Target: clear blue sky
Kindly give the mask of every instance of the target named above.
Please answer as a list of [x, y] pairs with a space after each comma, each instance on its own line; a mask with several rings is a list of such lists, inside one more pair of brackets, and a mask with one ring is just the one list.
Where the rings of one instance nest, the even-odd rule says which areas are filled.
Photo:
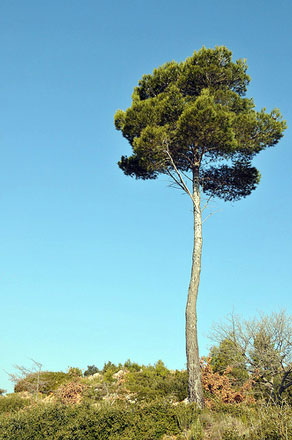
[[[5, 371], [11, 372], [15, 364], [30, 366], [29, 357], [41, 362], [45, 370], [65, 370], [69, 366], [87, 367], [92, 364], [102, 367], [105, 361], [122, 362], [128, 359], [147, 364], [162, 359], [169, 368], [185, 368], [184, 315], [192, 248], [192, 219], [190, 201], [178, 191], [169, 188], [166, 177], [153, 182], [135, 181], [123, 175], [116, 164], [121, 155], [130, 153], [129, 145], [113, 127], [114, 111], [130, 106], [132, 90], [142, 75], [169, 60], [181, 61], [203, 46], [225, 45], [233, 51], [234, 58], [246, 58], [252, 80], [247, 96], [253, 96], [258, 109], [279, 107], [289, 126], [291, 118], [292, 38], [291, 23], [292, 5], [290, 1], [252, 0], [240, 1], [154, 0], [143, 1], [49, 0], [2, 0], [0, 4], [0, 208], [0, 238], [1, 346], [0, 387], [11, 389]], [[291, 133], [289, 129], [277, 146], [262, 153], [255, 161], [263, 176], [260, 186], [248, 199], [232, 204], [214, 203], [212, 209], [219, 211], [205, 223], [202, 279], [199, 297], [199, 338], [201, 354], [206, 354], [211, 343], [207, 336], [212, 324], [233, 310], [243, 315], [252, 316], [258, 311], [270, 312], [284, 307], [292, 314], [291, 285], [291, 162]]]

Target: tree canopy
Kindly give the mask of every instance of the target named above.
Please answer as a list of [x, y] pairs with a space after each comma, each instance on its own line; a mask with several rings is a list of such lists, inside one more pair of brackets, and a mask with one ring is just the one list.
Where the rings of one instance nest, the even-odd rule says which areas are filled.
[[140, 179], [156, 179], [160, 173], [170, 175], [182, 189], [187, 190], [177, 175], [177, 171], [184, 174], [199, 166], [199, 177], [201, 190], [209, 196], [216, 196], [225, 200], [235, 200], [250, 194], [259, 181], [260, 175], [256, 168], [251, 165], [252, 158], [263, 149], [274, 145], [279, 141], [286, 126], [278, 109], [274, 109], [268, 114], [265, 109], [256, 112], [253, 99], [245, 97], [250, 78], [247, 74], [247, 66], [245, 60], [232, 61], [232, 53], [225, 46], [212, 49], [203, 48], [182, 62], [169, 62], [155, 69], [152, 74], [144, 75], [135, 88], [132, 97], [132, 106], [125, 111], [117, 110], [115, 117], [115, 126], [131, 144], [133, 152], [131, 156], [122, 156], [119, 165], [125, 174]]

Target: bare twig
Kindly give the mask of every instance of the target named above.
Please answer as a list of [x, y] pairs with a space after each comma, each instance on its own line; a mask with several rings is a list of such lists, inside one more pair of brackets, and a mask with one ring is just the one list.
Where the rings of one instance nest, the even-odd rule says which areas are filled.
[[214, 196], [210, 195], [207, 200], [207, 201], [203, 207], [201, 211], [203, 212], [207, 207], [210, 201], [213, 197]]
[[213, 215], [218, 212], [220, 212], [220, 210], [219, 210], [212, 212], [209, 214], [208, 215], [202, 222], [203, 225], [205, 221]]
[[182, 177], [182, 176], [177, 167], [169, 151], [168, 146], [167, 149], [165, 151], [170, 160], [173, 167], [178, 177], [178, 179], [177, 179], [172, 175], [168, 169], [168, 171], [170, 175], [181, 188], [189, 195], [192, 200], [194, 205], [195, 205], [195, 201], [190, 191]]

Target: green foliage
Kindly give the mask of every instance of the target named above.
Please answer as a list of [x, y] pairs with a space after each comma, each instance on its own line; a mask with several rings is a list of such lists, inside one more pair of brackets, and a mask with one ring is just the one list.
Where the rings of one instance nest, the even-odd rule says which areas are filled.
[[285, 406], [281, 407], [277, 407], [272, 405], [273, 406], [266, 406], [258, 409], [255, 414], [251, 414], [249, 421], [251, 427], [249, 435], [248, 440], [292, 440], [292, 412], [291, 407]]
[[267, 147], [275, 146], [282, 136], [286, 126], [278, 109], [268, 113], [263, 109], [257, 113], [253, 100], [244, 97], [250, 79], [246, 72], [247, 68], [244, 60], [232, 61], [232, 53], [225, 46], [212, 49], [203, 48], [181, 63], [171, 62], [163, 65], [154, 70], [152, 74], [144, 75], [135, 89], [132, 98], [132, 106], [125, 111], [117, 110], [115, 117], [115, 126], [129, 142], [133, 150], [132, 157], [122, 156], [119, 166], [126, 175], [143, 179], [154, 179], [160, 174], [167, 174], [175, 180], [179, 171], [194, 173], [199, 170], [199, 183], [204, 193], [227, 200], [236, 200], [250, 194], [259, 182], [260, 175], [257, 169], [251, 166], [251, 161], [254, 156]]
[[94, 374], [99, 373], [99, 369], [94, 365], [90, 365], [92, 366], [87, 366], [87, 370], [84, 373], [84, 375], [85, 377], [90, 376]]
[[14, 388], [15, 393], [24, 391], [31, 392], [32, 386], [36, 386], [38, 379], [39, 381], [39, 391], [43, 394], [49, 394], [53, 392], [61, 385], [71, 380], [70, 375], [63, 372], [56, 372], [42, 371], [44, 372], [30, 374], [26, 377], [19, 380], [16, 384]]
[[128, 371], [132, 372], [136, 372], [140, 371], [142, 367], [138, 364], [134, 362], [132, 362], [129, 358], [124, 364], [123, 368], [127, 370]]
[[105, 363], [103, 369], [102, 368], [102, 373], [105, 373], [110, 371], [113, 374], [121, 369], [122, 369], [122, 364], [118, 363], [120, 364], [116, 365], [110, 361], [109, 361]]
[[4, 413], [8, 413], [15, 412], [31, 404], [31, 403], [30, 399], [21, 398], [19, 395], [11, 394], [4, 397], [0, 397], [0, 414]]
[[84, 374], [82, 374], [82, 370], [80, 368], [76, 367], [69, 367], [68, 372], [68, 376], [73, 377], [80, 377]]
[[113, 380], [113, 375], [123, 368], [122, 364], [120, 363], [117, 365], [116, 365], [110, 361], [109, 361], [105, 363], [102, 371], [104, 379], [107, 383], [112, 383], [114, 379]]
[[[226, 404], [219, 400], [214, 401], [211, 409], [199, 410], [195, 405], [177, 401], [185, 399], [187, 392], [187, 374], [183, 371], [169, 371], [161, 360], [153, 366], [142, 366], [127, 360], [123, 366], [106, 363], [104, 373], [95, 378], [73, 376], [63, 373], [68, 381], [55, 392], [53, 396], [40, 400], [38, 404], [32, 399], [23, 398], [20, 394], [13, 394], [0, 398], [0, 439], [15, 440], [41, 440], [45, 439], [64, 440], [175, 440], [201, 440], [205, 438], [212, 440], [292, 440], [292, 409], [288, 404], [281, 406], [264, 404], [260, 402], [253, 404]], [[112, 382], [108, 383], [103, 376], [112, 374]], [[118, 370], [123, 370], [123, 375], [113, 376]], [[60, 400], [65, 403], [61, 404], [54, 395], [65, 398]], [[226, 359], [219, 357], [217, 366]], [[130, 400], [126, 398], [125, 392], [129, 394]], [[81, 400], [81, 394], [86, 396]], [[130, 403], [134, 398], [136, 403]], [[114, 399], [107, 399], [112, 395]]]
[[198, 415], [193, 406], [175, 407], [162, 401], [158, 401], [142, 406], [115, 406], [102, 405], [98, 409], [86, 405], [71, 407], [57, 405], [39, 406], [6, 418], [0, 417], [0, 438], [19, 440], [28, 440], [50, 438], [57, 440], [92, 440], [96, 439], [103, 440], [151, 440], [160, 439], [165, 435], [178, 435], [182, 430], [179, 420], [186, 419], [190, 423], [195, 421]]
[[242, 439], [242, 438], [236, 430], [232, 429], [228, 429], [223, 433], [222, 440], [238, 440]]
[[150, 401], [159, 397], [167, 397], [180, 401], [184, 400], [187, 396], [187, 375], [186, 371], [178, 371], [170, 372], [165, 366], [162, 361], [158, 361], [154, 366], [143, 366], [141, 370], [128, 373], [125, 379], [125, 386], [134, 394], [136, 399], [140, 401]]
[[210, 352], [211, 365], [214, 372], [218, 372], [222, 375], [227, 368], [227, 367], [231, 367], [230, 375], [237, 383], [241, 384], [247, 380], [249, 376], [245, 363], [244, 359], [237, 349], [234, 345], [234, 342], [226, 338], [219, 345], [219, 347], [213, 346]]
[[[180, 440], [186, 439], [201, 440], [206, 437], [212, 440], [292, 440], [292, 411], [290, 407], [264, 406], [242, 406], [241, 410], [235, 405], [227, 405], [227, 410], [221, 409], [201, 412], [194, 404], [184, 404], [174, 405], [163, 399], [141, 404], [100, 404], [96, 406], [85, 404], [70, 406], [51, 403], [34, 405], [17, 411], [16, 406], [8, 411], [1, 409], [0, 420], [0, 438], [10, 440], [41, 440], [45, 439], [64, 440], [151, 440], [173, 438]], [[233, 412], [231, 407], [236, 408]]]
[[241, 417], [245, 414], [247, 414], [256, 409], [256, 404], [247, 404], [243, 403], [239, 405], [237, 404], [225, 403], [221, 401], [217, 400], [212, 407], [213, 412], [218, 414], [231, 415], [235, 417]]
[[220, 344], [218, 349], [213, 349], [213, 361], [218, 367], [218, 363], [223, 362], [223, 358], [227, 358], [231, 366], [242, 371], [244, 365], [255, 382], [253, 388], [256, 398], [264, 398], [268, 401], [272, 399], [275, 402], [280, 403], [284, 399], [289, 398], [289, 390], [292, 384], [292, 317], [282, 311], [268, 315], [261, 314], [254, 319], [246, 320], [234, 315], [229, 316], [225, 323], [215, 326], [215, 331], [216, 339]]
[[83, 394], [83, 402], [91, 404], [92, 403], [100, 402], [104, 398], [108, 395], [110, 390], [110, 385], [105, 381], [103, 381], [96, 384], [96, 383], [92, 386], [87, 386], [84, 391]]

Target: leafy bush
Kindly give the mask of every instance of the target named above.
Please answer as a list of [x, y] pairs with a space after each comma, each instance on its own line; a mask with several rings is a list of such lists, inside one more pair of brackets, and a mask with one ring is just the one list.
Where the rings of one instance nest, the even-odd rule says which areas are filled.
[[140, 371], [133, 371], [127, 374], [125, 378], [125, 386], [130, 392], [134, 393], [136, 398], [141, 401], [142, 400], [149, 401], [161, 397], [171, 397], [179, 401], [184, 400], [187, 396], [187, 375], [186, 371], [178, 371], [173, 372], [168, 370], [164, 365], [162, 361], [158, 361], [154, 366], [143, 366]]
[[115, 380], [113, 378], [113, 374], [114, 374], [123, 368], [122, 364], [114, 365], [111, 361], [107, 361], [109, 362], [105, 363], [103, 368], [102, 371], [104, 379], [107, 383], [111, 383]]
[[232, 340], [226, 338], [220, 342], [219, 347], [213, 346], [210, 352], [210, 363], [212, 367], [214, 373], [219, 372], [217, 373], [223, 374], [228, 369], [230, 378], [232, 379], [232, 382], [237, 383], [242, 385], [249, 377], [244, 360], [243, 356], [238, 352]]
[[[41, 399], [38, 404], [30, 399], [24, 399], [18, 394], [0, 397], [0, 440], [41, 440], [45, 439], [64, 440], [157, 440], [201, 440], [205, 438], [212, 440], [292, 440], [292, 409], [289, 404], [268, 406], [262, 401], [255, 402], [250, 396], [250, 383], [234, 382], [228, 368], [223, 372], [214, 372], [211, 361], [207, 359], [202, 365], [202, 373], [206, 399], [207, 407], [202, 411], [197, 410], [194, 404], [177, 403], [187, 397], [187, 371], [169, 371], [161, 360], [153, 366], [141, 366], [128, 360], [124, 365], [107, 362], [100, 374], [94, 377], [80, 377], [81, 369], [72, 369], [70, 373], [40, 372], [41, 391], [46, 394], [53, 390], [52, 398]], [[33, 380], [29, 374], [28, 380]]]
[[5, 413], [14, 412], [19, 410], [31, 404], [31, 403], [30, 399], [25, 399], [20, 397], [19, 395], [12, 394], [4, 397], [0, 397], [0, 414]]
[[74, 377], [81, 377], [82, 375], [82, 370], [80, 368], [76, 367], [69, 367], [67, 375], [68, 374], [71, 378]]
[[281, 407], [273, 405], [269, 406], [263, 406], [258, 408], [250, 418], [249, 422], [251, 427], [250, 434], [248, 440], [292, 440], [292, 408], [286, 405]]
[[102, 371], [103, 374], [109, 372], [111, 372], [113, 374], [121, 369], [122, 369], [122, 364], [115, 365], [115, 364], [110, 361], [109, 361], [105, 363], [103, 368]]
[[222, 436], [222, 440], [240, 440], [240, 438], [242, 438], [236, 430], [231, 429], [227, 429], [223, 434]]
[[94, 365], [90, 365], [92, 366], [87, 366], [87, 370], [84, 373], [84, 375], [85, 377], [90, 376], [96, 373], [99, 373], [99, 369]]
[[45, 406], [41, 405], [9, 417], [0, 417], [0, 438], [11, 440], [37, 440], [51, 438], [58, 440], [151, 440], [161, 439], [165, 435], [178, 435], [184, 428], [180, 427], [180, 421], [184, 412], [189, 424], [196, 421], [198, 414], [196, 410], [192, 405], [188, 406], [182, 405], [174, 406], [161, 401], [157, 401], [146, 405], [117, 405], [111, 406], [102, 404], [98, 409], [85, 405], [77, 406], [49, 405]]
[[21, 392], [26, 391], [31, 392], [33, 385], [35, 389], [38, 379], [39, 381], [39, 391], [43, 394], [49, 394], [53, 392], [61, 385], [71, 380], [71, 377], [67, 373], [61, 372], [54, 372], [45, 371], [38, 373], [33, 373], [18, 381], [14, 388], [14, 392]]
[[141, 370], [142, 368], [143, 367], [133, 361], [132, 363], [130, 359], [128, 359], [124, 364], [123, 368], [130, 372], [137, 372]]
[[109, 393], [109, 387], [107, 383], [103, 382], [96, 384], [93, 386], [88, 386], [84, 389], [82, 394], [83, 396], [83, 401], [89, 403], [87, 404], [99, 402], [104, 399]]

